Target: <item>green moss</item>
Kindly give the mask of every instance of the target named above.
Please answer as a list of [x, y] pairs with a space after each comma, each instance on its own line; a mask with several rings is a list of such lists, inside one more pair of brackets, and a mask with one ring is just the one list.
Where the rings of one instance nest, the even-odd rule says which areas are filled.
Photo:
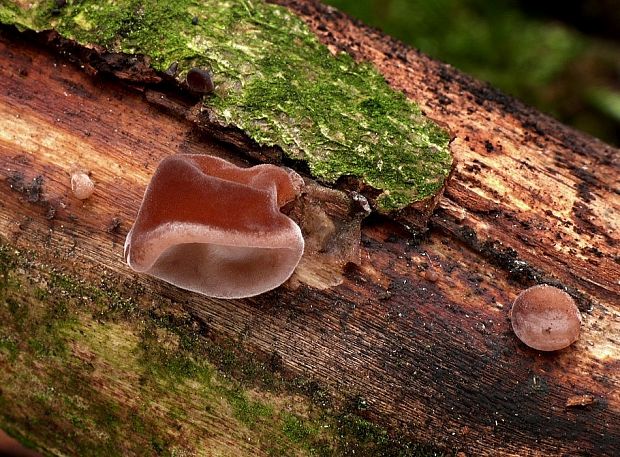
[[172, 455], [168, 449], [167, 448], [165, 441], [158, 437], [153, 437], [151, 440], [151, 446], [156, 455], [161, 456], [165, 456]]
[[312, 427], [313, 424], [311, 424], [294, 415], [286, 412], [283, 416], [283, 432], [290, 441], [297, 443], [303, 443], [307, 441], [312, 437], [317, 435], [318, 432], [316, 428]]
[[8, 2], [3, 2], [0, 6], [0, 22], [7, 24], [14, 24], [18, 22], [18, 19], [21, 13], [16, 5], [12, 3]]
[[14, 269], [16, 264], [15, 255], [14, 251], [11, 250], [11, 248], [3, 244], [4, 245], [0, 245], [0, 299], [4, 298], [6, 289], [10, 286], [9, 279], [9, 272]]
[[454, 454], [444, 453], [429, 446], [420, 445], [412, 443], [401, 437], [398, 433], [394, 436], [390, 436], [385, 429], [381, 428], [369, 421], [354, 414], [345, 414], [340, 417], [338, 422], [339, 432], [343, 442], [347, 442], [349, 446], [347, 455], [369, 455], [385, 457], [447, 457]]
[[346, 434], [355, 436], [361, 444], [367, 445], [370, 443], [374, 446], [382, 447], [386, 445], [390, 440], [386, 431], [376, 426], [370, 422], [358, 416], [351, 414], [346, 414], [341, 419], [341, 432]]
[[[383, 429], [355, 416], [321, 406], [329, 403], [324, 392], [314, 383], [302, 380], [285, 381], [231, 342], [216, 345], [198, 334], [193, 320], [174, 303], [148, 301], [152, 308], [141, 308], [134, 298], [124, 296], [102, 283], [94, 286], [29, 260], [29, 253], [7, 249], [0, 238], [0, 259], [6, 272], [7, 286], [0, 308], [0, 366], [10, 365], [10, 370], [0, 370], [0, 427], [26, 443], [24, 432], [32, 445], [71, 455], [107, 456], [126, 455], [190, 455], [224, 441], [228, 447], [212, 451], [218, 455], [250, 455], [257, 450], [269, 456], [344, 456], [353, 454], [373, 456], [432, 455], [408, 453], [414, 447], [405, 440], [394, 439]], [[119, 283], [111, 277], [110, 284]]]
[[180, 354], [176, 348], [171, 349], [161, 344], [161, 342], [157, 337], [151, 325], [143, 330], [139, 347], [139, 354], [140, 362], [146, 371], [153, 377], [164, 377], [174, 381], [183, 378], [194, 378], [201, 370], [200, 366], [187, 356]]
[[174, 62], [178, 63], [181, 77], [193, 66], [210, 68], [214, 74], [216, 95], [205, 98], [204, 103], [219, 124], [238, 126], [261, 145], [279, 146], [290, 159], [305, 161], [315, 178], [334, 184], [340, 177], [353, 176], [383, 192], [377, 200], [379, 210], [396, 210], [434, 195], [442, 186], [450, 171], [452, 160], [448, 146], [450, 134], [421, 114], [417, 105], [390, 87], [374, 67], [366, 63], [357, 63], [347, 54], [332, 55], [301, 20], [284, 8], [255, 0], [180, 0], [172, 2], [157, 0], [71, 0], [59, 11], [52, 1], [42, 2], [27, 11], [18, 10], [13, 6], [0, 6], [0, 21], [40, 30], [53, 28], [62, 35], [83, 44], [98, 44], [112, 51], [146, 55], [155, 69], [163, 72]]
[[238, 389], [230, 389], [222, 388], [220, 390], [227, 400], [233, 409], [234, 416], [244, 424], [250, 427], [255, 427], [259, 421], [272, 417], [273, 413], [273, 408], [261, 402], [248, 400], [244, 392]]
[[12, 363], [16, 360], [19, 352], [19, 349], [16, 341], [13, 337], [9, 336], [5, 336], [0, 334], [0, 352], [4, 352], [7, 356], [7, 360]]
[[18, 326], [22, 326], [22, 325], [28, 316], [28, 307], [11, 297], [6, 297], [4, 301], [7, 308], [9, 312], [12, 316]]

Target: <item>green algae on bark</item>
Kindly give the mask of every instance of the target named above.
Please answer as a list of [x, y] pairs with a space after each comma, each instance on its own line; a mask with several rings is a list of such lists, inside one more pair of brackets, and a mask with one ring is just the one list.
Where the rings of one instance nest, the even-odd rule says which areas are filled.
[[155, 302], [141, 293], [129, 297], [117, 290], [118, 281], [111, 277], [96, 286], [55, 270], [30, 251], [15, 249], [0, 237], [0, 427], [23, 443], [55, 455], [203, 455], [207, 450], [209, 455], [330, 456], [352, 455], [417, 457], [443, 455], [397, 437], [349, 411], [339, 412], [311, 401], [281, 377], [250, 357], [244, 358], [221, 344], [216, 347], [199, 335], [190, 318], [178, 304], [159, 299]]
[[0, 22], [37, 30], [54, 29], [61, 35], [86, 46], [98, 45], [109, 51], [146, 55], [156, 70], [164, 71], [176, 61], [181, 79], [191, 67], [204, 67], [213, 70], [217, 93], [204, 99], [204, 105], [215, 123], [238, 126], [258, 143], [267, 146], [278, 145], [289, 158], [305, 161], [314, 177], [324, 182], [335, 183], [340, 177], [353, 176], [366, 185], [383, 191], [376, 201], [378, 209], [384, 211], [397, 210], [435, 195], [443, 186], [452, 166], [448, 132], [424, 116], [417, 105], [389, 86], [375, 68], [367, 63], [357, 63], [346, 53], [332, 54], [299, 18], [284, 8], [257, 0], [179, 0], [172, 2], [157, 0], [68, 0], [62, 8], [54, 1], [1, 0], [0, 5]]

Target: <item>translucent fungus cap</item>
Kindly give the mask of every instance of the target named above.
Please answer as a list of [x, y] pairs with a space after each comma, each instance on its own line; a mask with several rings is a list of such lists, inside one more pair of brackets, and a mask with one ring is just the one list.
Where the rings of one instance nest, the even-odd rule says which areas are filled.
[[93, 194], [95, 186], [93, 182], [87, 173], [83, 171], [78, 170], [74, 170], [71, 175], [70, 182], [72, 191], [74, 195], [77, 199], [84, 200], [89, 198]]
[[294, 221], [279, 211], [280, 207], [296, 198], [303, 184], [302, 178], [294, 172], [272, 165], [260, 165], [249, 168], [241, 168], [221, 159], [205, 155], [180, 154], [164, 159], [159, 165], [147, 188], [135, 222], [127, 237], [125, 245], [125, 259], [132, 269], [157, 277], [177, 286], [209, 296], [223, 298], [240, 298], [256, 295], [278, 287], [291, 276], [302, 255], [305, 244], [300, 229]]
[[554, 351], [567, 347], [578, 339], [580, 331], [581, 317], [578, 309], [572, 297], [562, 290], [549, 285], [537, 285], [522, 292], [516, 299], [511, 310], [511, 323], [516, 336], [527, 345], [535, 349], [543, 351]]

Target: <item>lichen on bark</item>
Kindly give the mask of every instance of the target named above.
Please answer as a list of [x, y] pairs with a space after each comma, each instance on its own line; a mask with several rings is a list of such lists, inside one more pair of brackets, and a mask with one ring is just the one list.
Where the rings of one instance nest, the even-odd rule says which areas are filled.
[[452, 165], [448, 132], [423, 115], [417, 105], [390, 87], [371, 64], [355, 62], [347, 53], [332, 54], [299, 18], [286, 9], [260, 0], [181, 0], [170, 2], [155, 0], [68, 0], [61, 8], [56, 1], [4, 1], [0, 3], [0, 22], [36, 30], [54, 29], [63, 36], [86, 46], [99, 45], [109, 51], [146, 55], [156, 70], [164, 71], [174, 62], [178, 63], [180, 79], [192, 67], [205, 67], [213, 71], [217, 93], [204, 99], [204, 105], [217, 123], [238, 126], [261, 145], [279, 146], [288, 157], [305, 161], [314, 177], [328, 183], [334, 183], [343, 176], [354, 176], [366, 185], [383, 191], [376, 201], [379, 210], [396, 210], [433, 196], [442, 188]]

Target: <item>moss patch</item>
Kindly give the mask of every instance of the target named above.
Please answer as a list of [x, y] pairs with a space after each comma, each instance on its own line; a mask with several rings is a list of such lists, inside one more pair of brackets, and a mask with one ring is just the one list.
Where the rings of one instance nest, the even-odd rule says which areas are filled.
[[[56, 454], [81, 455], [199, 455], [207, 448], [213, 455], [326, 456], [364, 455], [373, 456], [418, 456], [435, 455], [396, 437], [358, 416], [355, 411], [340, 412], [328, 406], [324, 393], [301, 380], [285, 381], [261, 364], [223, 344], [216, 345], [199, 335], [200, 330], [178, 304], [147, 300], [148, 307], [111, 289], [120, 282], [112, 278], [94, 286], [57, 272], [42, 263], [32, 253], [13, 250], [0, 238], [0, 279], [2, 286], [0, 312], [0, 427], [29, 445]], [[312, 395], [301, 397], [300, 390]]]
[[305, 161], [314, 177], [328, 183], [334, 183], [343, 176], [354, 176], [366, 184], [382, 191], [376, 202], [379, 210], [395, 210], [437, 194], [449, 173], [452, 161], [448, 147], [449, 134], [422, 114], [417, 105], [390, 88], [374, 67], [365, 63], [357, 63], [347, 54], [332, 55], [302, 21], [286, 9], [257, 0], [181, 0], [170, 2], [155, 0], [70, 0], [60, 9], [54, 1], [33, 2], [32, 8], [21, 9], [10, 3], [0, 5], [0, 21], [36, 30], [55, 29], [63, 36], [84, 44], [97, 44], [111, 51], [147, 55], [155, 69], [163, 72], [174, 62], [178, 62], [181, 78], [192, 66], [204, 67], [213, 70], [216, 94], [204, 99], [204, 105], [219, 124], [238, 126], [261, 145], [279, 146], [289, 158]]

